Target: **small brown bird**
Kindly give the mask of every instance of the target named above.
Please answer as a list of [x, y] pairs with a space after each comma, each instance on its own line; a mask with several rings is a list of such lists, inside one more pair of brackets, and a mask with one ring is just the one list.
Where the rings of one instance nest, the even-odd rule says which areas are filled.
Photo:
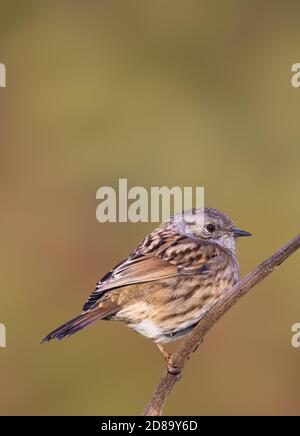
[[116, 320], [124, 322], [131, 328], [154, 341], [168, 363], [169, 370], [174, 371], [170, 357], [161, 344], [171, 341], [188, 334], [227, 289], [231, 288], [239, 279], [239, 267], [236, 255], [235, 241], [238, 236], [251, 236], [251, 234], [235, 226], [231, 219], [223, 212], [210, 208], [188, 210], [172, 217], [146, 237], [129, 257], [114, 268], [100, 280], [83, 309], [83, 313], [55, 330], [44, 338], [43, 342], [70, 336], [97, 320]]

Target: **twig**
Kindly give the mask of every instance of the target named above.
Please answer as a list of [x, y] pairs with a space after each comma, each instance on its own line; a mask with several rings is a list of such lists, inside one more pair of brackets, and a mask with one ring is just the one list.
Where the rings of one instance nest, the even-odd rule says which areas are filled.
[[[263, 280], [299, 248], [300, 248], [300, 233], [285, 245], [264, 261], [251, 272], [247, 275], [234, 287], [225, 294], [219, 300], [200, 321], [190, 334], [181, 345], [179, 349], [172, 357], [174, 367], [178, 368], [181, 373], [187, 361], [198, 347], [207, 333], [226, 312], [244, 295], [257, 284]], [[160, 416], [165, 402], [173, 387], [180, 377], [172, 374], [166, 370], [163, 374], [150, 402], [145, 408], [142, 414], [144, 416]]]

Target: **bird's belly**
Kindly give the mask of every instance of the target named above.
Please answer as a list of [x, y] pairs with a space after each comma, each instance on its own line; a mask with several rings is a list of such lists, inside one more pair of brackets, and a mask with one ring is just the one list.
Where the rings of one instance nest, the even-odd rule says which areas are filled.
[[161, 343], [165, 343], [173, 341], [188, 334], [200, 320], [202, 316], [199, 316], [191, 321], [180, 323], [176, 323], [176, 325], [163, 325], [156, 323], [152, 320], [146, 319], [134, 324], [128, 324], [130, 328], [143, 335], [151, 339], [155, 342]]
[[189, 333], [215, 302], [215, 297], [210, 297], [206, 302], [198, 305], [191, 301], [180, 305], [173, 301], [168, 303], [159, 308], [150, 303], [144, 302], [136, 303], [120, 311], [115, 318], [126, 323], [131, 328], [137, 332], [151, 339], [156, 342], [165, 343], [175, 340]]
[[137, 332], [155, 341], [160, 342], [160, 338], [164, 336], [165, 335], [163, 326], [160, 325], [156, 322], [150, 319], [146, 318], [137, 322], [129, 323], [128, 322], [128, 326]]

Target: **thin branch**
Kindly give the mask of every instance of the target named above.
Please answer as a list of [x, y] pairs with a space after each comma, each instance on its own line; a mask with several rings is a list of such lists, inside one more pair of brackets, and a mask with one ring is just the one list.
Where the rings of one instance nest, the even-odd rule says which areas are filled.
[[[202, 342], [205, 336], [208, 332], [216, 323], [238, 300], [271, 273], [300, 247], [300, 233], [285, 245], [264, 261], [251, 272], [247, 275], [234, 287], [225, 294], [219, 300], [200, 321], [190, 334], [182, 344], [177, 352], [172, 356], [173, 366], [177, 368], [181, 373], [187, 361]], [[160, 416], [165, 402], [174, 385], [180, 378], [180, 376], [172, 374], [166, 370], [163, 374], [150, 402], [145, 408], [142, 414], [144, 416]]]

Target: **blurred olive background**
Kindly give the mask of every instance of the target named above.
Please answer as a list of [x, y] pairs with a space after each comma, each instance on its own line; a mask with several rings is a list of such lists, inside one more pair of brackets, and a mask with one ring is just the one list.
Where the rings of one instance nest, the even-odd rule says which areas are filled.
[[[299, 231], [300, 90], [291, 86], [291, 66], [300, 60], [299, 3], [292, 1], [162, 1], [0, 1], [0, 61], [7, 67], [7, 88], [0, 91], [1, 167], [1, 292], [0, 321], [7, 326], [7, 349], [0, 349], [0, 414], [90, 415], [139, 414], [150, 397], [160, 377], [164, 363], [152, 342], [117, 323], [99, 322], [65, 341], [39, 345], [41, 338], [51, 330], [79, 313], [96, 281], [114, 265], [126, 256], [155, 224], [101, 224], [96, 221], [96, 190], [103, 185], [117, 187], [119, 178], [128, 178], [129, 186], [205, 186], [206, 204], [226, 211], [242, 227], [252, 232], [255, 237], [239, 241], [238, 248], [243, 275]], [[291, 347], [291, 325], [300, 321], [299, 252], [269, 278], [258, 286], [219, 322], [187, 366], [182, 380], [175, 388], [166, 405], [165, 413], [170, 415], [265, 414], [300, 414], [300, 351]]]

